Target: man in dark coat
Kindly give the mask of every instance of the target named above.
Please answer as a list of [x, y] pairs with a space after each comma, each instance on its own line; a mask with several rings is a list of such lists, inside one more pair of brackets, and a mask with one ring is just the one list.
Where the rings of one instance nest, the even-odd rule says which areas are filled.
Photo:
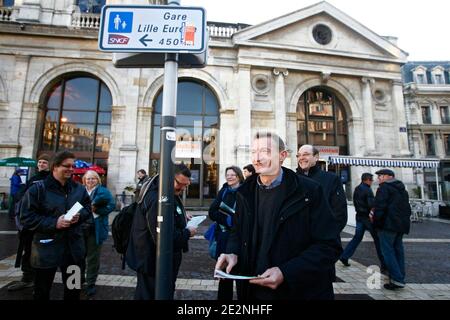
[[[137, 272], [137, 285], [134, 298], [137, 300], [155, 300], [156, 251], [158, 204], [159, 176], [155, 176], [153, 180], [143, 185], [141, 194], [142, 198], [138, 199], [138, 209], [134, 215], [126, 257], [126, 262], [129, 267]], [[190, 178], [191, 174], [188, 168], [184, 164], [174, 165], [174, 195], [175, 199], [174, 214], [174, 230], [173, 245], [172, 296], [175, 290], [175, 283], [182, 260], [182, 252], [188, 252], [188, 239], [196, 234], [197, 228], [193, 227], [187, 227], [187, 216], [183, 205], [180, 196], [184, 190], [190, 183]]]
[[[44, 180], [43, 185], [33, 184], [25, 194], [21, 207], [21, 222], [26, 229], [34, 232], [31, 254], [31, 265], [35, 271], [34, 300], [49, 300], [50, 293], [57, 267], [61, 269], [64, 286], [64, 300], [80, 300], [81, 270], [85, 256], [85, 248], [81, 226], [84, 221], [92, 218], [90, 198], [83, 186], [72, 181], [73, 170], [75, 155], [65, 150], [55, 155], [52, 166], [52, 173]], [[77, 201], [84, 207], [70, 220], [66, 220], [65, 215]], [[78, 281], [67, 281], [74, 272], [73, 266], [78, 266]]]
[[345, 249], [340, 259], [341, 262], [346, 266], [350, 266], [348, 261], [353, 255], [364, 236], [365, 230], [369, 231], [374, 241], [377, 254], [381, 264], [381, 271], [386, 270], [380, 248], [378, 236], [374, 229], [369, 217], [369, 214], [373, 207], [374, 203], [374, 195], [371, 186], [373, 182], [373, 175], [369, 173], [363, 173], [361, 177], [362, 183], [355, 188], [353, 196], [353, 202], [356, 212], [356, 226], [355, 235]]
[[135, 198], [136, 200], [139, 196], [140, 191], [144, 183], [149, 180], [149, 177], [144, 169], [141, 169], [137, 171], [138, 182], [137, 183], [135, 191]]
[[380, 184], [375, 197], [375, 201], [373, 213], [371, 217], [378, 232], [378, 236], [380, 240], [380, 245], [384, 260], [389, 272], [390, 282], [384, 285], [385, 289], [392, 290], [405, 287], [405, 267], [403, 241], [403, 235], [409, 233], [410, 225], [411, 208], [409, 202], [409, 196], [404, 184], [400, 181], [396, 179], [393, 171], [388, 169], [384, 169], [376, 172]]
[[348, 214], [347, 211], [347, 202], [341, 181], [337, 175], [331, 172], [324, 172], [317, 163], [319, 159], [319, 151], [311, 145], [303, 145], [299, 150], [297, 155], [298, 163], [297, 174], [309, 177], [320, 184], [322, 186], [325, 196], [337, 222], [338, 227], [340, 232], [344, 229], [347, 223]]
[[[14, 282], [8, 286], [8, 291], [16, 291], [33, 286], [34, 272], [30, 262], [32, 242], [33, 238], [33, 232], [22, 227], [19, 226], [19, 240], [18, 251], [16, 257], [16, 267], [20, 266], [23, 273], [21, 281]], [[42, 181], [46, 179], [50, 173], [50, 158], [47, 154], [43, 154], [38, 157], [38, 161], [37, 165], [38, 171], [34, 176], [29, 179], [25, 186], [20, 192], [19, 199], [21, 199], [25, 193], [32, 185], [38, 181]], [[17, 225], [19, 222], [20, 216], [16, 216]]]
[[226, 269], [226, 273], [232, 272], [247, 276], [260, 276], [260, 278], [248, 281], [238, 281], [238, 299], [272, 300], [277, 299], [334, 299], [332, 270], [342, 250], [338, 239], [339, 233], [331, 211], [324, 198], [322, 188], [312, 180], [298, 176], [292, 171], [281, 166], [287, 155], [284, 143], [277, 135], [270, 133], [257, 133], [252, 145], [252, 161], [258, 175], [250, 176], [237, 192], [237, 204], [234, 224], [228, 242], [227, 253], [219, 256], [215, 269]]

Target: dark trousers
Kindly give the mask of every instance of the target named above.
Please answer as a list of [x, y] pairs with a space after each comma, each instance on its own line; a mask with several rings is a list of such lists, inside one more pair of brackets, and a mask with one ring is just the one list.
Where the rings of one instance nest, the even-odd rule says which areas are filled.
[[34, 279], [34, 272], [35, 274], [34, 268], [32, 268], [30, 260], [31, 256], [31, 251], [33, 236], [34, 232], [24, 229], [20, 232], [20, 241], [22, 242], [23, 246], [23, 253], [21, 261], [21, 269], [23, 273], [22, 280], [24, 282], [32, 282]]
[[378, 233], [380, 241], [381, 249], [383, 254], [384, 260], [388, 269], [390, 278], [390, 282], [400, 286], [405, 286], [405, 262], [403, 242], [403, 234], [387, 230], [379, 230]]
[[88, 228], [90, 229], [83, 230], [86, 249], [86, 259], [84, 267], [82, 271], [82, 282], [86, 282], [88, 287], [91, 286], [95, 286], [98, 275], [100, 264], [101, 245], [97, 245], [96, 241], [95, 228]]
[[[35, 279], [34, 296], [34, 300], [50, 300], [50, 292], [57, 269], [56, 266], [55, 268], [43, 269], [35, 269]], [[60, 267], [62, 275], [62, 279], [64, 287], [64, 300], [80, 300], [80, 289], [69, 289], [67, 285], [67, 279], [71, 275], [67, 273], [67, 269], [71, 264], [67, 264]]]
[[[137, 271], [137, 284], [134, 299], [137, 300], [155, 300], [155, 287], [156, 289], [155, 280], [155, 276], [144, 273]], [[173, 270], [172, 279], [171, 294], [169, 299], [173, 299], [175, 291], [177, 275], [178, 275], [179, 268], [181, 264], [182, 258], [182, 252], [175, 252], [173, 255]]]
[[154, 300], [155, 298], [155, 277], [139, 272], [137, 272], [137, 284], [135, 293], [134, 298], [136, 300]]
[[347, 260], [352, 257], [358, 246], [362, 240], [364, 235], [365, 231], [369, 231], [374, 241], [375, 246], [377, 254], [381, 264], [381, 268], [385, 268], [384, 258], [381, 252], [380, 243], [379, 238], [377, 233], [374, 229], [372, 224], [368, 218], [357, 218], [356, 225], [355, 234], [351, 241], [346, 247], [342, 255], [341, 254], [341, 259], [345, 259]]
[[222, 301], [226, 301], [233, 300], [233, 280], [227, 279], [221, 279], [219, 282], [217, 299]]

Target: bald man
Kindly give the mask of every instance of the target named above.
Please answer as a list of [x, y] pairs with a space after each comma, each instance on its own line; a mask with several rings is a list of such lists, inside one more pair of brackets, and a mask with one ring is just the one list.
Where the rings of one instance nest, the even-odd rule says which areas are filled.
[[299, 150], [297, 154], [298, 165], [297, 172], [298, 175], [306, 176], [318, 182], [323, 187], [325, 198], [327, 199], [338, 225], [340, 231], [343, 230], [347, 223], [347, 202], [343, 188], [342, 183], [337, 175], [333, 173], [323, 171], [317, 163], [319, 159], [319, 151], [311, 145], [303, 145]]

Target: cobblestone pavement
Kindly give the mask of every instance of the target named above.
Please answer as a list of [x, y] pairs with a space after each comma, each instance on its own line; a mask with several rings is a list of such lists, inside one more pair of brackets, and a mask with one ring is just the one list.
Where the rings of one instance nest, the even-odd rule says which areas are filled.
[[[421, 223], [412, 224], [410, 235], [405, 237], [405, 242], [407, 285], [405, 289], [392, 292], [381, 288], [384, 282], [388, 280], [385, 275], [368, 273], [368, 267], [378, 264], [377, 258], [371, 237], [367, 234], [350, 263], [351, 267], [344, 267], [339, 261], [336, 265], [337, 281], [334, 285], [337, 300], [432, 300], [441, 299], [450, 300], [450, 255], [450, 224], [438, 221], [425, 220]], [[175, 300], [212, 300], [216, 298], [218, 282], [212, 278], [215, 261], [208, 257], [207, 241], [201, 236], [211, 222], [207, 219], [200, 227], [199, 235], [190, 241], [190, 251], [184, 255], [176, 287]], [[112, 247], [112, 241], [109, 237], [102, 248], [100, 274], [97, 283], [97, 294], [91, 299], [102, 300], [126, 300], [133, 299], [134, 290], [136, 279], [133, 271], [127, 268], [122, 270], [119, 256]], [[0, 300], [27, 300], [32, 298], [32, 288], [14, 292], [8, 292], [7, 287], [11, 282], [19, 280], [22, 272], [14, 267], [14, 263], [17, 240], [14, 223], [7, 218], [7, 214], [0, 212]], [[51, 295], [51, 299], [61, 299], [63, 290], [61, 282], [61, 276], [58, 272]], [[344, 246], [349, 242], [354, 232], [354, 228], [347, 226], [342, 235]], [[206, 214], [206, 212], [195, 212], [195, 214]], [[82, 299], [87, 299], [86, 295], [82, 294]]]

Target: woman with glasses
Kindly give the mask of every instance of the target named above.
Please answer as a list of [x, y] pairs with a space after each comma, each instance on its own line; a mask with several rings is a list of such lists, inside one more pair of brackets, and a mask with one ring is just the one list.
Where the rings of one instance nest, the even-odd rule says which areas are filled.
[[[241, 169], [235, 166], [227, 167], [225, 171], [226, 182], [219, 192], [217, 197], [210, 207], [209, 214], [210, 219], [216, 222], [216, 226], [214, 233], [217, 244], [215, 258], [216, 258], [225, 252], [230, 230], [232, 226], [232, 222], [236, 204], [236, 192], [240, 185], [244, 182], [244, 178]], [[233, 284], [232, 280], [221, 279], [219, 283], [218, 294], [218, 300], [232, 300], [233, 296]]]
[[[86, 293], [89, 297], [95, 295], [96, 291], [95, 284], [98, 274], [100, 263], [100, 255], [102, 243], [107, 239], [109, 231], [108, 216], [115, 208], [115, 202], [112, 195], [109, 190], [101, 185], [101, 179], [97, 172], [90, 170], [85, 173], [82, 179], [84, 185], [90, 197], [92, 205], [92, 211], [93, 219], [88, 220], [83, 226], [83, 231], [85, 240], [86, 250]], [[84, 271], [82, 276], [84, 279]]]

